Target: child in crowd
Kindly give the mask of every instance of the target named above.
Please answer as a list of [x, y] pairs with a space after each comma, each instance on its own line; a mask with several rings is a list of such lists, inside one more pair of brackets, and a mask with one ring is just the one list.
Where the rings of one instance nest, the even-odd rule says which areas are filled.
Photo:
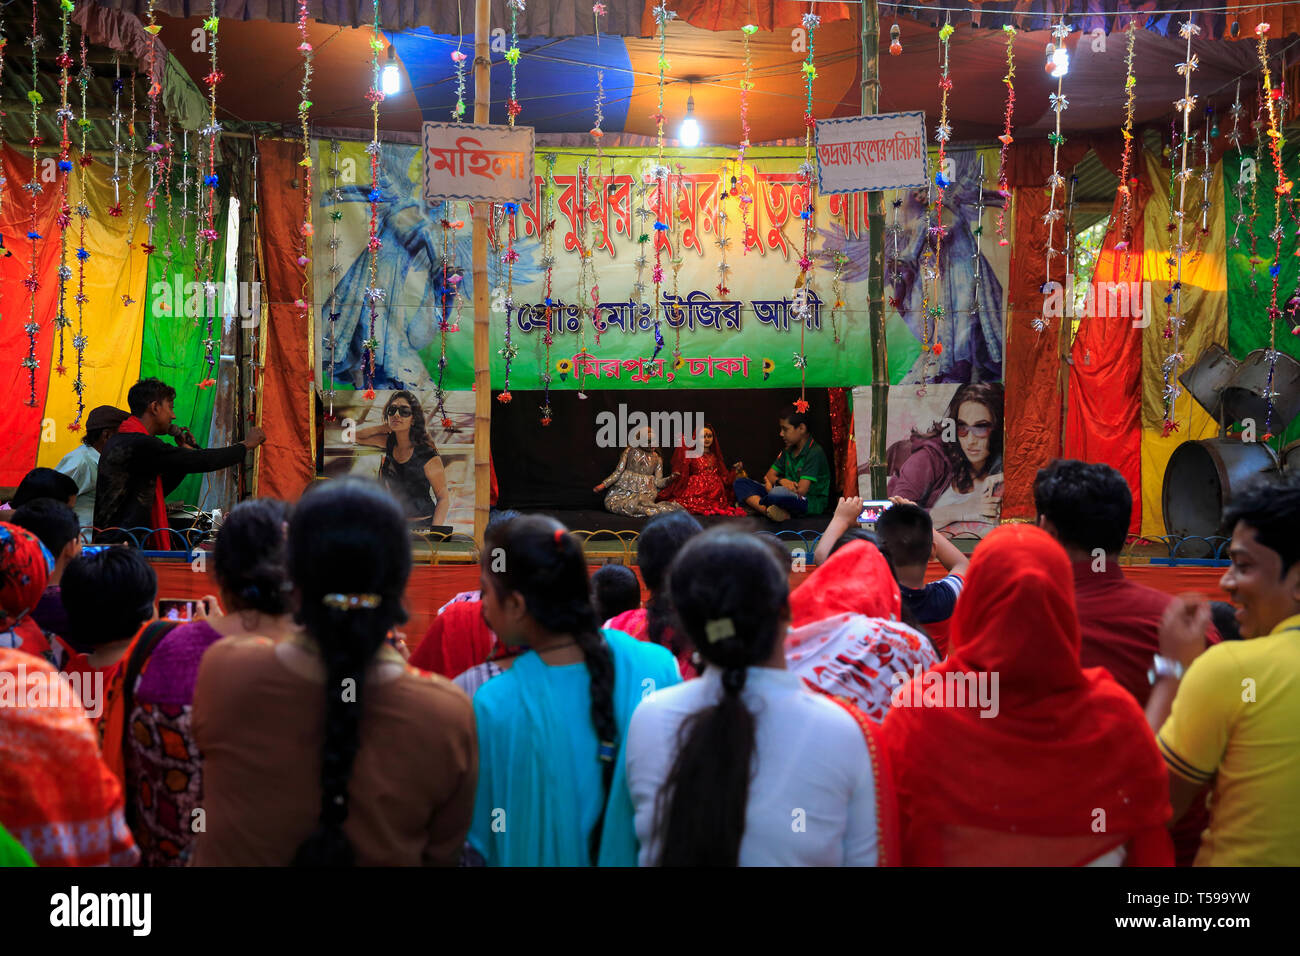
[[621, 564], [606, 564], [597, 569], [591, 576], [591, 593], [592, 601], [598, 620], [605, 621], [624, 613], [638, 609], [641, 602], [641, 586], [636, 574], [631, 568]]
[[[31, 616], [44, 632], [54, 648], [53, 636], [67, 634], [68, 620], [61, 596], [61, 581], [68, 564], [81, 554], [80, 528], [76, 512], [63, 502], [48, 498], [33, 499], [12, 513], [11, 522], [17, 526], [27, 528], [40, 539], [55, 560], [54, 568], [47, 579], [45, 592]], [[51, 661], [56, 667], [61, 665], [61, 659]]]

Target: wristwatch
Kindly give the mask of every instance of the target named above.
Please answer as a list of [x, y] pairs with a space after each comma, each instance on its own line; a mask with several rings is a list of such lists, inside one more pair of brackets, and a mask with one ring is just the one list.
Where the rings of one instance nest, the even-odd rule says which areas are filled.
[[1170, 677], [1180, 681], [1186, 670], [1181, 662], [1159, 655], [1154, 655], [1152, 668], [1147, 673], [1149, 683], [1154, 685], [1159, 678]]

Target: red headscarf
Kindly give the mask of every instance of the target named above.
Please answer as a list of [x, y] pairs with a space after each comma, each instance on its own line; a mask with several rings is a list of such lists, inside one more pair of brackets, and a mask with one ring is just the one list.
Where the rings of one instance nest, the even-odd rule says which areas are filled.
[[[687, 463], [685, 436], [673, 452], [669, 473], [677, 473], [678, 477], [657, 494], [657, 500], [671, 500], [681, 496], [685, 491], [690, 474], [690, 470]], [[713, 443], [710, 449], [706, 451], [701, 447], [701, 455], [712, 455], [716, 460], [717, 470], [727, 488], [734, 482], [735, 478], [721, 451], [717, 430], [707, 423], [703, 427], [708, 429], [713, 435]], [[701, 436], [697, 435], [694, 440], [702, 442]]]
[[887, 562], [879, 550], [868, 541], [855, 541], [837, 550], [830, 559], [820, 565], [790, 596], [791, 626], [796, 628], [840, 614], [849, 613], [895, 621], [900, 620], [901, 608], [900, 591]]
[[29, 616], [44, 592], [49, 574], [53, 571], [54, 563], [48, 551], [36, 536], [26, 529], [6, 523], [0, 523], [0, 646], [10, 646], [42, 657], [48, 653], [49, 645], [40, 628]]
[[[169, 523], [162, 480], [161, 476], [156, 476], [150, 521], [154, 529], [169, 529]], [[131, 415], [119, 427], [118, 431], [123, 433], [151, 435], [149, 431], [137, 416]], [[170, 535], [164, 530], [163, 533], [147, 536], [155, 541], [161, 541], [157, 546], [162, 549], [170, 548]]]
[[[1023, 524], [998, 527], [977, 548], [953, 619], [951, 656], [898, 694], [914, 706], [891, 706], [881, 732], [894, 769], [900, 807], [904, 865], [1083, 864], [1127, 844], [1130, 865], [1172, 864], [1172, 848], [1164, 825], [1170, 816], [1167, 773], [1141, 708], [1102, 668], [1082, 670], [1071, 566], [1061, 546], [1039, 528]], [[921, 691], [928, 677], [982, 672], [998, 676], [997, 716], [982, 717], [979, 707], [921, 706]]]

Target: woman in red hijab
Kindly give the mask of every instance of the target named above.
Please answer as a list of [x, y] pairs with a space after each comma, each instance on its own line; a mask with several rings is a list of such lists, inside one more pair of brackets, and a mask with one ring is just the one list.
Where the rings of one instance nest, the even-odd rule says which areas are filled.
[[696, 440], [702, 451], [695, 457], [687, 456], [685, 442], [674, 451], [670, 472], [679, 476], [658, 493], [658, 499], [662, 501], [674, 501], [693, 514], [739, 516], [746, 514], [745, 510], [737, 506], [732, 488], [736, 476], [726, 463], [714, 430], [711, 425], [705, 424], [701, 428]]
[[[899, 806], [903, 865], [1173, 865], [1173, 851], [1165, 825], [1169, 818], [1168, 777], [1145, 717], [1131, 696], [1102, 669], [1079, 667], [1080, 640], [1069, 561], [1060, 545], [1041, 529], [1022, 524], [997, 527], [976, 549], [953, 620], [950, 657], [900, 690], [883, 723], [882, 737], [893, 766]], [[979, 700], [961, 700], [963, 686], [980, 685]], [[987, 685], [993, 688], [991, 703], [981, 693]]]

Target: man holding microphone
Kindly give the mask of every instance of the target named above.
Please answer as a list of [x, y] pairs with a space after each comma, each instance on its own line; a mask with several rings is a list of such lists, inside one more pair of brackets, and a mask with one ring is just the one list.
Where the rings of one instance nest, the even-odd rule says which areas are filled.
[[[101, 455], [94, 512], [95, 541], [108, 543], [134, 540], [126, 531], [136, 528], [168, 529], [165, 498], [188, 474], [212, 472], [242, 464], [245, 454], [265, 441], [264, 431], [252, 425], [244, 441], [220, 449], [200, 449], [189, 430], [175, 425], [175, 389], [158, 379], [146, 378], [133, 385], [126, 396], [131, 414], [108, 441]], [[154, 548], [168, 549], [171, 543], [167, 535], [152, 535]], [[175, 445], [162, 441], [163, 434], [176, 440]]]

